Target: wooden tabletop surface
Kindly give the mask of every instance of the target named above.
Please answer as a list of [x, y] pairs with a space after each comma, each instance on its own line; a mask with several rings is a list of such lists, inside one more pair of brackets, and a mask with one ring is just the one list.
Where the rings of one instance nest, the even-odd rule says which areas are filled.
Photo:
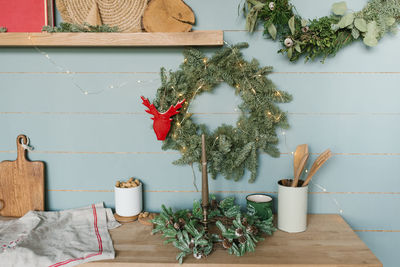
[[277, 230], [273, 235], [258, 243], [255, 253], [249, 253], [241, 257], [230, 255], [221, 247], [216, 248], [208, 258], [199, 260], [190, 255], [185, 258], [183, 265], [179, 265], [175, 258], [179, 251], [172, 244], [164, 245], [160, 235], [150, 235], [151, 227], [135, 222], [125, 224], [118, 228], [110, 231], [116, 252], [115, 260], [109, 260], [87, 263], [79, 266], [119, 267], [144, 266], [179, 266], [184, 267], [204, 265], [215, 267], [225, 267], [232, 266], [236, 267], [249, 266], [253, 267], [260, 266], [348, 266], [367, 266], [371, 267], [382, 266], [380, 262], [368, 248], [351, 229], [340, 215], [309, 215], [307, 232], [291, 234]]

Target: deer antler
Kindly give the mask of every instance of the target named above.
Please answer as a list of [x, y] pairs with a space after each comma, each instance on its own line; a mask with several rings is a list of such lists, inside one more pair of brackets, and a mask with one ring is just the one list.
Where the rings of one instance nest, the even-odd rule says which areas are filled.
[[168, 118], [179, 113], [178, 108], [179, 110], [182, 106], [182, 105], [185, 101], [185, 99], [183, 99], [183, 100], [179, 102], [174, 106], [170, 105], [172, 106], [163, 114], [162, 115], [167, 117]]
[[150, 104], [149, 100], [148, 99], [143, 97], [142, 95], [141, 98], [143, 101], [143, 103], [142, 104], [148, 108], [148, 110], [144, 110], [148, 113], [155, 116], [155, 117], [160, 115], [160, 114], [153, 104]]

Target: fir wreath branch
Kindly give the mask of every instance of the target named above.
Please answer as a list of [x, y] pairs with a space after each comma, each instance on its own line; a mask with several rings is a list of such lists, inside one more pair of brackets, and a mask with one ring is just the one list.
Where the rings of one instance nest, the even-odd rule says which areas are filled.
[[[272, 72], [272, 67], [260, 67], [256, 58], [249, 62], [244, 59], [240, 49], [248, 47], [248, 43], [241, 43], [236, 45], [222, 48], [215, 53], [211, 58], [207, 58], [201, 51], [191, 48], [184, 50], [184, 61], [177, 71], [167, 73], [165, 69], [161, 69], [161, 87], [157, 90], [156, 99], [152, 102], [160, 112], [168, 109], [170, 105], [183, 99], [187, 99], [180, 111], [180, 113], [174, 116], [170, 132], [162, 146], [163, 150], [171, 149], [181, 151], [181, 158], [173, 163], [179, 165], [199, 163], [201, 158], [201, 134], [205, 134], [208, 154], [208, 169], [214, 180], [220, 173], [227, 179], [232, 179], [237, 181], [243, 177], [246, 169], [250, 171], [251, 175], [249, 182], [254, 182], [257, 176], [259, 149], [274, 157], [279, 157], [280, 153], [276, 146], [279, 140], [276, 131], [277, 127], [288, 128], [287, 115], [275, 104], [289, 102], [292, 98], [288, 93], [278, 90], [272, 81], [265, 76]], [[197, 96], [204, 92], [211, 92], [223, 81], [235, 89], [235, 93], [241, 96], [243, 102], [239, 107], [241, 114], [235, 127], [223, 124], [212, 132], [203, 124], [199, 125], [193, 122], [189, 110], [190, 104]]]
[[274, 40], [278, 38], [284, 47], [277, 52], [282, 53], [286, 53], [290, 61], [297, 61], [301, 56], [305, 56], [306, 61], [318, 58], [322, 58], [322, 62], [329, 56], [334, 56], [340, 49], [357, 40], [362, 39], [365, 45], [372, 47], [377, 45], [379, 40], [387, 33], [397, 33], [397, 26], [400, 21], [400, 0], [369, 0], [367, 4], [361, 11], [355, 12], [349, 11], [345, 2], [339, 2], [332, 5], [332, 14], [318, 19], [308, 20], [303, 18], [298, 14], [294, 5], [290, 3], [290, 0], [278, 0], [274, 1], [266, 0], [247, 0], [243, 7], [243, 11], [246, 17], [246, 29], [252, 33], [259, 22], [263, 23], [264, 33]]

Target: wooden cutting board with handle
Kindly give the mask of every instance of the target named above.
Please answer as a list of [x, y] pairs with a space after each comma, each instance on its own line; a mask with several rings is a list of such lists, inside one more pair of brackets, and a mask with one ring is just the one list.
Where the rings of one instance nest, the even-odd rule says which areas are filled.
[[44, 211], [44, 162], [38, 161], [29, 161], [26, 157], [26, 151], [22, 144], [27, 144], [27, 138], [24, 134], [17, 137], [17, 159], [14, 161], [4, 161], [0, 163], [0, 215], [5, 216], [20, 217], [30, 210]]

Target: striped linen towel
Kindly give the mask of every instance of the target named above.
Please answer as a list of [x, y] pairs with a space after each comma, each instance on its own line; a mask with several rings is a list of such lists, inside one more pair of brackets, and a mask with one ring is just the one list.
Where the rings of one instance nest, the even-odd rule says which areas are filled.
[[101, 202], [100, 204], [94, 204], [88, 207], [54, 212], [46, 212], [30, 211], [19, 219], [7, 221], [0, 221], [0, 266], [3, 267], [35, 267], [48, 266], [52, 267], [65, 266], [73, 266], [87, 262], [106, 259], [113, 259], [115, 254], [111, 238], [108, 229], [112, 229], [120, 226], [113, 216], [111, 209], [106, 209]]

